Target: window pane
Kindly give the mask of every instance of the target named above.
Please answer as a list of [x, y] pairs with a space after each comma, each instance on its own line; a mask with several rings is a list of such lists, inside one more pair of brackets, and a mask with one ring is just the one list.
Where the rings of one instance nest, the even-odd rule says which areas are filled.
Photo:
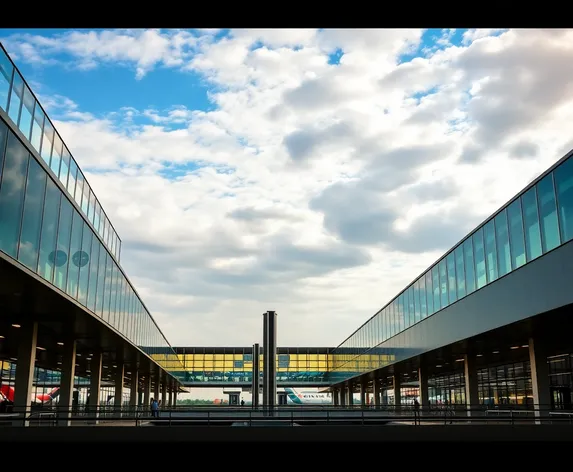
[[34, 117], [32, 127], [32, 132], [30, 141], [37, 152], [40, 153], [41, 149], [41, 145], [43, 132], [44, 118], [44, 114], [41, 108], [37, 102], [34, 111]]
[[30, 159], [29, 164], [24, 203], [24, 210], [18, 255], [18, 260], [35, 272], [37, 267], [39, 250], [43, 207], [45, 193], [46, 179], [46, 173], [35, 159]]
[[559, 222], [561, 233], [561, 240], [563, 244], [573, 238], [573, 159], [570, 158], [560, 165], [554, 172], [555, 185], [557, 194], [557, 200], [559, 208]]
[[529, 190], [521, 197], [524, 219], [526, 253], [527, 261], [530, 261], [540, 256], [542, 253], [541, 237], [538, 211], [536, 187], [534, 187]]
[[69, 169], [70, 155], [67, 149], [64, 144], [62, 151], [62, 156], [59, 174], [59, 179], [65, 188], [67, 188]]
[[81, 251], [82, 238], [83, 220], [79, 213], [74, 210], [73, 213], [72, 229], [69, 254], [70, 260], [68, 269], [67, 292], [73, 298], [77, 299], [78, 293], [79, 269], [79, 263], [81, 260], [81, 255], [77, 253]]
[[452, 251], [447, 257], [446, 261], [448, 276], [448, 294], [449, 304], [454, 303], [457, 299], [456, 275], [455, 268], [455, 255]]
[[559, 246], [560, 242], [560, 237], [558, 225], [557, 214], [553, 181], [553, 174], [549, 174], [537, 184], [539, 215], [540, 214], [542, 244], [543, 254]]
[[71, 257], [70, 252], [70, 245], [73, 214], [74, 210], [67, 198], [63, 197], [61, 203], [59, 217], [56, 254], [54, 260], [55, 268], [54, 285], [63, 291], [66, 291], [68, 269]]
[[456, 277], [457, 293], [457, 298], [460, 299], [464, 297], [466, 293], [465, 290], [465, 282], [464, 259], [464, 249], [461, 243], [455, 250]]
[[44, 124], [44, 128], [42, 144], [41, 151], [41, 156], [47, 165], [51, 164], [50, 163], [50, 159], [52, 150], [52, 145], [54, 137], [54, 130], [51, 124], [48, 119], [45, 119]]
[[83, 175], [79, 169], [78, 169], [77, 173], [76, 182], [76, 187], [75, 192], [74, 199], [80, 208], [81, 208], [82, 195], [84, 183], [84, 179]]
[[495, 239], [495, 232], [494, 221], [490, 220], [484, 227], [485, 251], [486, 256], [487, 278], [487, 282], [490, 283], [494, 281], [498, 278], [497, 259], [497, 255]]
[[25, 137], [29, 140], [31, 131], [32, 123], [32, 118], [34, 110], [35, 100], [31, 92], [25, 84], [24, 86], [23, 105], [21, 110], [18, 127]]
[[109, 314], [110, 298], [112, 283], [112, 279], [113, 271], [112, 266], [113, 264], [111, 258], [106, 250], [106, 255], [105, 283], [103, 297], [103, 319], [108, 322], [109, 318]]
[[90, 267], [91, 262], [90, 260], [92, 240], [93, 233], [85, 221], [83, 225], [82, 245], [81, 249], [76, 256], [76, 260], [72, 262], [79, 267], [80, 271], [78, 300], [82, 305], [86, 306], [87, 302]]
[[88, 215], [87, 215], [90, 222], [90, 223], [94, 224], [95, 206], [95, 197], [94, 193], [93, 193], [90, 188], [89, 203], [89, 210]]
[[520, 199], [516, 199], [507, 209], [508, 214], [512, 263], [512, 268], [517, 269], [526, 263], [525, 251], [525, 245], [523, 227], [523, 222]]
[[74, 198], [76, 183], [76, 178], [77, 172], [78, 170], [77, 165], [72, 157], [70, 155], [69, 169], [69, 173], [67, 185], [66, 187], [69, 193]]
[[62, 149], [63, 144], [57, 132], [54, 136], [53, 147], [52, 154], [50, 162], [50, 167], [54, 173], [57, 178], [59, 176], [60, 168], [61, 161]]
[[468, 295], [475, 291], [476, 287], [476, 283], [475, 266], [473, 246], [472, 238], [468, 237], [463, 244], [464, 261], [465, 279], [465, 290]]
[[17, 125], [21, 106], [23, 90], [24, 83], [18, 71], [14, 71], [13, 83], [9, 106], [9, 116], [14, 123]]
[[84, 215], [88, 216], [89, 210], [88, 206], [90, 189], [89, 185], [87, 181], [85, 181], [83, 191], [81, 207], [83, 212], [84, 212]]
[[434, 299], [433, 303], [434, 307], [434, 312], [439, 311], [441, 307], [440, 298], [440, 283], [438, 266], [437, 265], [432, 268], [433, 289], [434, 291]]
[[427, 311], [428, 316], [429, 316], [434, 313], [433, 300], [433, 294], [432, 277], [431, 270], [427, 270], [429, 271], [425, 274], [426, 293]]
[[408, 305], [409, 326], [413, 325], [415, 322], [415, 316], [414, 295], [414, 289], [412, 286], [407, 290], [408, 304]]
[[[4, 122], [0, 120], [0, 181], [1, 183], [1, 179], [3, 170], [3, 165], [5, 154], [6, 141], [8, 134], [8, 128]], [[1, 53], [1, 48], [0, 51]]]
[[498, 257], [498, 276], [500, 277], [510, 272], [511, 270], [511, 257], [509, 241], [508, 225], [506, 212], [504, 208], [495, 218], [496, 242]]
[[91, 248], [90, 265], [89, 286], [88, 293], [87, 308], [94, 312], [95, 310], [98, 276], [100, 248], [101, 246], [96, 238], [94, 237]]
[[17, 255], [18, 243], [22, 216], [23, 200], [24, 195], [29, 154], [27, 150], [13, 134], [9, 132], [0, 191], [0, 241], [0, 249], [15, 259]]
[[418, 285], [419, 283], [419, 287], [420, 309], [420, 313], [421, 319], [425, 318], [427, 315], [426, 291], [425, 277], [426, 276], [422, 276], [419, 280]]
[[448, 305], [448, 295], [447, 274], [447, 270], [446, 261], [444, 258], [438, 265], [439, 269], [440, 283], [440, 299], [441, 307], [444, 308]]
[[105, 290], [106, 263], [107, 261], [106, 252], [100, 243], [99, 253], [100, 252], [99, 262], [98, 277], [97, 287], [96, 308], [96, 313], [103, 318], [104, 288]]
[[52, 281], [55, 256], [58, 218], [61, 193], [55, 183], [49, 177], [47, 180], [46, 194], [42, 222], [42, 231], [40, 243], [40, 254], [37, 273], [42, 276], [45, 280]]
[[5, 111], [7, 110], [8, 98], [10, 83], [12, 78], [13, 66], [12, 64], [2, 49], [0, 47], [0, 107]]
[[483, 236], [483, 231], [481, 227], [480, 229], [476, 231], [472, 237], [474, 252], [475, 262], [477, 289], [481, 288], [486, 285], [487, 282], [486, 273], [485, 252]]

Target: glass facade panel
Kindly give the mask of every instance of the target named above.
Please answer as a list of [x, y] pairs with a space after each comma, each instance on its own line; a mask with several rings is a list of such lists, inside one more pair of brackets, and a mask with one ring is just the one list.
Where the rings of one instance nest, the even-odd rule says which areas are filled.
[[509, 224], [509, 231], [511, 251], [512, 270], [517, 269], [526, 263], [524, 229], [521, 205], [521, 200], [517, 199], [507, 209]]
[[427, 314], [429, 316], [434, 313], [433, 298], [433, 294], [432, 275], [431, 270], [428, 270], [425, 275], [426, 292]]
[[71, 156], [69, 152], [65, 146], [63, 146], [62, 155], [59, 173], [59, 181], [63, 184], [64, 188], [67, 188], [68, 177], [69, 173], [69, 165]]
[[34, 117], [32, 125], [31, 143], [35, 150], [39, 153], [41, 152], [41, 147], [43, 131], [44, 121], [44, 113], [37, 102], [34, 111]]
[[58, 177], [60, 172], [62, 149], [63, 144], [60, 138], [56, 133], [54, 136], [53, 146], [51, 158], [50, 163], [50, 167], [54, 173], [55, 176]]
[[495, 218], [496, 242], [498, 257], [498, 276], [500, 277], [505, 275], [511, 271], [511, 254], [510, 250], [508, 226], [506, 210], [502, 210]]
[[414, 295], [414, 289], [412, 286], [407, 290], [408, 304], [408, 314], [409, 326], [413, 325], [415, 322], [415, 316]]
[[60, 208], [58, 226], [57, 247], [54, 259], [55, 271], [53, 284], [62, 291], [66, 291], [68, 269], [70, 261], [70, 245], [72, 225], [73, 209], [72, 205], [66, 198], [62, 198]]
[[40, 153], [42, 158], [49, 167], [52, 150], [52, 145], [54, 138], [54, 129], [48, 119], [45, 119], [44, 124], [43, 136], [42, 140], [41, 153]]
[[474, 251], [475, 269], [476, 275], [477, 289], [481, 288], [486, 285], [487, 281], [486, 271], [485, 252], [483, 233], [483, 231], [481, 228], [473, 234], [472, 239]]
[[13, 71], [14, 69], [12, 64], [2, 49], [0, 47], [0, 107], [5, 111], [7, 110], [8, 100]]
[[75, 193], [77, 173], [78, 169], [77, 165], [73, 159], [72, 157], [70, 160], [68, 176], [67, 187], [66, 185], [67, 190], [72, 197], [73, 197]]
[[559, 225], [561, 233], [561, 242], [564, 243], [573, 239], [573, 159], [570, 158], [554, 171], [555, 187], [556, 187], [558, 208], [559, 221]]
[[461, 243], [455, 250], [454, 254], [455, 254], [456, 277], [457, 297], [458, 299], [462, 298], [466, 295], [465, 286], [465, 281], [464, 258], [464, 248]]
[[0, 220], [2, 223], [0, 226], [0, 249], [13, 258], [17, 257], [20, 229], [28, 163], [29, 153], [19, 140], [11, 133], [9, 132], [4, 160], [4, 164], [0, 186]]
[[85, 306], [87, 305], [88, 290], [91, 259], [90, 260], [93, 234], [87, 223], [84, 222], [83, 225], [81, 250], [73, 256], [76, 260], [72, 261], [72, 262], [79, 267], [80, 274], [79, 279], [78, 301]]
[[24, 85], [23, 103], [21, 109], [19, 121], [18, 126], [23, 135], [29, 140], [31, 136], [32, 120], [33, 115], [34, 111], [35, 101], [33, 96], [28, 87]]
[[419, 289], [420, 309], [420, 319], [426, 318], [427, 314], [426, 291], [425, 280], [425, 276], [423, 276], [419, 279], [418, 284]]
[[456, 273], [455, 268], [455, 255], [453, 252], [448, 255], [446, 259], [446, 263], [448, 275], [448, 299], [450, 304], [455, 302], [457, 299]]
[[490, 220], [484, 227], [484, 236], [485, 250], [487, 273], [487, 283], [490, 283], [494, 281], [498, 278], [497, 257], [495, 234], [494, 220]]
[[[100, 243], [95, 236], [92, 243], [90, 259], [90, 267], [89, 284], [87, 304], [87, 308], [95, 313], [96, 311], [95, 307], [96, 303], [97, 288], [98, 278], [98, 273], [100, 265], [99, 259], [100, 253]], [[103, 250], [101, 252], [103, 255]]]
[[105, 280], [107, 272], [106, 266], [107, 258], [107, 253], [104, 249], [100, 249], [99, 265], [97, 286], [96, 307], [96, 314], [103, 318], [103, 310], [105, 294], [105, 290], [106, 284]]
[[475, 291], [476, 287], [476, 267], [474, 258], [473, 241], [472, 237], [468, 237], [463, 244], [464, 261], [465, 281], [465, 290], [468, 295]]
[[18, 260], [30, 269], [35, 272], [37, 267], [39, 251], [43, 209], [46, 181], [46, 174], [42, 168], [35, 159], [29, 159], [29, 163], [24, 202], [24, 209], [21, 233], [20, 237], [18, 255]]
[[12, 121], [17, 125], [22, 101], [23, 90], [24, 84], [22, 78], [19, 73], [16, 71], [14, 72], [12, 88], [10, 96], [10, 102], [8, 106], [8, 114]]
[[533, 260], [542, 254], [541, 234], [537, 201], [537, 195], [536, 188], [534, 187], [521, 196], [521, 200], [523, 211], [525, 235], [525, 244], [527, 261]]
[[434, 311], [436, 312], [440, 310], [442, 306], [440, 300], [440, 282], [438, 264], [432, 268], [432, 275], [434, 295], [433, 299]]
[[80, 254], [82, 241], [83, 220], [77, 211], [73, 210], [72, 225], [72, 229], [70, 243], [69, 258], [67, 284], [66, 292], [72, 297], [77, 299], [78, 294], [79, 272], [79, 262], [81, 258]]
[[48, 281], [52, 281], [55, 257], [59, 210], [61, 193], [55, 183], [49, 178], [47, 179], [46, 192], [42, 222], [42, 231], [40, 241], [40, 254], [37, 273]]
[[558, 224], [557, 213], [553, 180], [553, 174], [548, 174], [537, 184], [538, 200], [538, 204], [541, 226], [541, 237], [543, 254], [557, 247], [560, 243], [560, 236]]
[[440, 303], [442, 308], [445, 308], [448, 304], [448, 292], [447, 269], [446, 260], [442, 259], [438, 265], [439, 271], [440, 295]]

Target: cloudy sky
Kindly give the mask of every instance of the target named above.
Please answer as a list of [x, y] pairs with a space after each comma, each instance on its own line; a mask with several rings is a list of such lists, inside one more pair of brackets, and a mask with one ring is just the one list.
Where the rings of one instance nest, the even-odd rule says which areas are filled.
[[40, 98], [122, 238], [122, 264], [172, 345], [249, 345], [262, 339], [262, 312], [275, 309], [279, 315], [279, 346], [336, 346], [456, 242], [573, 146], [571, 123], [573, 119], [573, 31], [552, 30], [93, 30], [3, 30], [0, 39]]

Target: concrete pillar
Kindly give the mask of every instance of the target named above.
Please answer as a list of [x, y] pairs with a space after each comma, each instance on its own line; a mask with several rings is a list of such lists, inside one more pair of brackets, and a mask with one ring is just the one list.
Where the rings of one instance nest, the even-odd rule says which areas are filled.
[[366, 382], [363, 378], [360, 383], [360, 402], [361, 408], [365, 408], [367, 405], [366, 401], [367, 397], [367, 389]]
[[88, 405], [90, 414], [92, 416], [98, 417], [99, 415], [100, 395], [103, 354], [100, 352], [95, 352], [92, 357], [90, 364], [91, 375], [90, 376], [89, 401]]
[[466, 354], [464, 358], [465, 393], [466, 395], [467, 415], [472, 417], [472, 408], [474, 411], [474, 416], [478, 414], [479, 402], [478, 378], [477, 373], [476, 360], [475, 356]]
[[543, 413], [548, 414], [547, 412], [551, 407], [551, 397], [549, 377], [549, 369], [547, 356], [544, 347], [540, 341], [535, 341], [532, 337], [529, 340], [529, 351], [534, 408], [535, 408], [536, 424], [541, 422], [539, 418]]
[[397, 373], [393, 375], [393, 383], [394, 403], [394, 407], [395, 411], [400, 411], [401, 407], [401, 380], [400, 375], [401, 374]]
[[138, 402], [139, 379], [139, 375], [138, 368], [134, 366], [131, 370], [130, 389], [130, 400], [129, 404], [130, 410], [130, 415], [135, 415], [137, 410]]
[[332, 395], [333, 401], [333, 405], [335, 406], [339, 406], [340, 403], [339, 390], [338, 388], [333, 388]]
[[153, 398], [157, 401], [159, 401], [160, 397], [160, 371], [158, 366], [155, 366], [154, 369], [153, 379], [154, 381], [154, 389]]
[[347, 396], [346, 387], [343, 383], [343, 385], [341, 385], [339, 389], [340, 399], [340, 405], [343, 407], [345, 407], [347, 403]]
[[174, 392], [173, 393], [173, 408], [176, 408], [177, 404], [177, 387], [174, 388], [176, 388]]
[[430, 407], [429, 397], [428, 378], [425, 369], [419, 366], [418, 373], [419, 387], [420, 405], [422, 411], [429, 411]]
[[381, 395], [380, 380], [374, 377], [373, 382], [373, 389], [374, 401], [374, 405], [376, 409], [379, 409], [381, 404]]
[[142, 404], [144, 411], [145, 411], [149, 410], [150, 406], [151, 394], [151, 372], [148, 372], [143, 380], [143, 404]]
[[276, 373], [276, 358], [277, 344], [276, 340], [277, 328], [277, 315], [275, 311], [268, 311], [263, 314], [263, 407], [269, 411], [273, 411], [275, 407], [277, 394]]
[[259, 406], [259, 395], [260, 367], [260, 347], [258, 343], [253, 345], [252, 352], [252, 383], [251, 387], [252, 397], [252, 408], [256, 410]]
[[115, 386], [114, 399], [114, 416], [121, 417], [121, 412], [123, 404], [124, 380], [125, 365], [124, 366], [123, 362], [117, 364], [114, 381]]
[[167, 402], [167, 385], [165, 379], [165, 377], [161, 385], [161, 406], [164, 410], [165, 409], [168, 407]]
[[61, 373], [60, 388], [58, 404], [58, 424], [61, 426], [70, 426], [70, 418], [73, 400], [74, 380], [75, 376], [76, 354], [76, 342], [71, 336], [64, 339], [63, 353]]
[[14, 413], [20, 413], [22, 419], [14, 422], [15, 425], [21, 425], [28, 426], [29, 422], [25, 420], [31, 412], [31, 399], [33, 383], [37, 342], [38, 322], [30, 322], [22, 325], [19, 330], [18, 351], [18, 356], [16, 364], [16, 374], [14, 390]]
[[346, 387], [347, 394], [348, 406], [352, 407], [354, 404], [354, 384], [351, 382], [349, 382]]
[[169, 385], [168, 403], [168, 407], [171, 408], [172, 408], [173, 404], [173, 385], [171, 382]]

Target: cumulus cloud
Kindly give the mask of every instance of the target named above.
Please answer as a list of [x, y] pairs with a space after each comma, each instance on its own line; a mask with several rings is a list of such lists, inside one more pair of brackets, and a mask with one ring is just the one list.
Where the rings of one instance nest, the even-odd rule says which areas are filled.
[[573, 32], [556, 30], [504, 30], [438, 31], [430, 45], [423, 30], [299, 30], [161, 30], [66, 32], [51, 37], [20, 33], [1, 40], [18, 60], [46, 67], [129, 67], [141, 81], [159, 67], [172, 69], [172, 73], [198, 72], [209, 86], [214, 110], [198, 110], [183, 100], [164, 110], [150, 105], [139, 109], [122, 104], [99, 115], [64, 97], [42, 97], [72, 153], [77, 159], [122, 238], [122, 264], [173, 345], [248, 345], [261, 340], [261, 312], [272, 309], [279, 313], [279, 345], [337, 345], [456, 242], [572, 146], [568, 125], [573, 117], [571, 77]]

